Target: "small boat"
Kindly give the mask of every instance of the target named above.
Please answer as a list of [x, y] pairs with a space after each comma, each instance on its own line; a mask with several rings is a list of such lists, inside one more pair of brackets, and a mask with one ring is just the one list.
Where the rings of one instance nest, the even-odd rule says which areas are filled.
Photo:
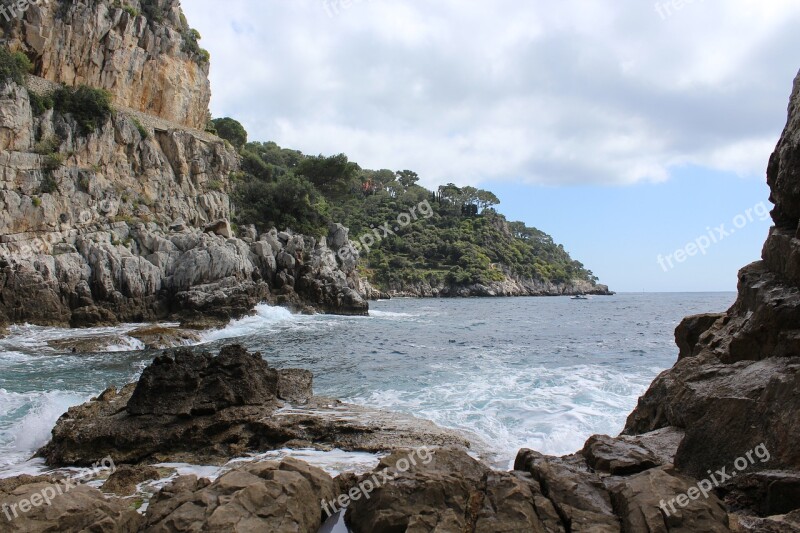
[[589, 300], [589, 298], [587, 296], [583, 295], [577, 295], [570, 298], [573, 300]]

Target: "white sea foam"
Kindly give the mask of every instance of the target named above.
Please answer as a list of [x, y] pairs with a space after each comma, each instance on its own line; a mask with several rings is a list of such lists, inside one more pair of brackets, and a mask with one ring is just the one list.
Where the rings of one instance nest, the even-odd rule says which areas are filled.
[[0, 389], [0, 477], [3, 477], [7, 467], [23, 463], [29, 459], [35, 451], [49, 441], [52, 429], [59, 417], [71, 407], [85, 402], [88, 398], [83, 395], [63, 391], [18, 393]]
[[296, 458], [325, 471], [333, 477], [345, 472], [361, 474], [371, 471], [378, 465], [381, 455], [362, 452], [350, 452], [337, 449], [326, 451], [322, 451], [310, 449], [282, 449], [259, 454], [236, 458], [221, 466], [196, 465], [187, 463], [161, 463], [153, 466], [175, 470], [173, 474], [150, 484], [150, 486], [157, 489], [166, 485], [178, 476], [193, 475], [199, 478], [205, 478], [213, 481], [229, 471], [247, 464], [268, 461], [280, 461], [288, 457]]
[[270, 306], [266, 304], [260, 304], [255, 309], [255, 314], [234, 321], [225, 327], [220, 329], [205, 332], [201, 337], [203, 343], [235, 338], [244, 337], [258, 333], [262, 333], [268, 329], [297, 319], [298, 318], [285, 308]]
[[409, 392], [393, 390], [375, 391], [366, 396], [350, 398], [352, 402], [409, 413], [432, 420], [443, 426], [462, 429], [478, 435], [498, 454], [497, 460], [511, 462], [519, 448], [531, 448], [547, 454], [560, 455], [571, 453], [581, 448], [591, 434], [621, 431], [627, 415], [654, 376], [651, 371], [633, 375], [601, 367], [588, 365], [560, 368], [530, 368], [511, 375], [507, 368], [482, 365], [479, 369], [462, 372], [452, 369], [452, 379]]
[[[5, 352], [12, 351], [21, 351], [31, 356], [44, 355], [52, 355], [59, 352], [48, 344], [54, 341], [77, 341], [93, 339], [97, 339], [96, 352], [126, 352], [143, 350], [146, 346], [141, 341], [129, 336], [129, 332], [142, 327], [141, 324], [124, 324], [118, 326], [77, 329], [44, 327], [28, 325], [14, 326], [9, 329], [9, 335], [5, 338], [0, 340], [0, 350]], [[175, 327], [179, 324], [158, 324], [163, 327]]]
[[388, 319], [395, 318], [409, 318], [419, 316], [414, 314], [398, 312], [394, 312], [374, 310], [370, 310], [369, 314], [371, 317]]

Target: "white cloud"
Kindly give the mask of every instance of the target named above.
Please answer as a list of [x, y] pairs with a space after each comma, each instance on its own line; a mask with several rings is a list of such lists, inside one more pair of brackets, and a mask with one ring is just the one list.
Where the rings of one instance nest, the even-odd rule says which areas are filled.
[[666, 180], [674, 167], [693, 164], [746, 176], [761, 176], [783, 125], [790, 84], [800, 64], [790, 52], [800, 49], [800, 3], [788, 0], [695, 0], [662, 21], [653, 2], [638, 0], [491, 1], [350, 0], [298, 0], [186, 0], [184, 7], [190, 22], [204, 34], [203, 45], [212, 52], [213, 113], [217, 116], [232, 116], [244, 122], [253, 140], [268, 140], [309, 153], [345, 153], [365, 167], [418, 170], [427, 185], [503, 180], [553, 184], [597, 183], [614, 184]]

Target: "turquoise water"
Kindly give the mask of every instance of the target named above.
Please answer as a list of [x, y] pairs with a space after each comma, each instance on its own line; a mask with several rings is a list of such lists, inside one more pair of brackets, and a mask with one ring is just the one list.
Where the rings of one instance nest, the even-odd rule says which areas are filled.
[[[565, 298], [430, 300], [399, 299], [372, 303], [371, 317], [294, 316], [282, 309], [260, 306], [256, 315], [204, 336], [203, 343], [210, 351], [234, 340], [262, 353], [272, 366], [309, 368], [315, 374], [315, 392], [357, 403], [411, 413], [450, 427], [467, 430], [481, 439], [499, 462], [510, 462], [520, 447], [531, 447], [550, 454], [566, 454], [581, 448], [586, 438], [595, 433], [618, 434], [636, 401], [657, 374], [673, 365], [678, 355], [672, 332], [684, 315], [725, 310], [734, 302], [735, 293], [629, 294], [575, 301]], [[81, 403], [112, 385], [120, 386], [135, 379], [156, 354], [140, 350], [140, 344], [124, 335], [131, 327], [76, 331], [24, 326], [12, 328], [11, 335], [0, 341], [0, 474], [27, 460], [34, 450], [45, 443], [56, 420], [69, 406]], [[78, 335], [114, 335], [107, 352], [95, 354], [60, 354], [47, 346], [47, 341]]]

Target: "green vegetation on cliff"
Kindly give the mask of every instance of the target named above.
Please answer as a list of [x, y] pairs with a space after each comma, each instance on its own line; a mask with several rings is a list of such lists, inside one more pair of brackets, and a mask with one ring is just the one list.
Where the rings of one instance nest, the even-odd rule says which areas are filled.
[[[380, 237], [362, 256], [362, 266], [372, 281], [382, 288], [390, 284], [427, 282], [433, 285], [445, 284], [458, 286], [504, 280], [504, 272], [521, 279], [560, 283], [576, 280], [597, 281], [592, 272], [576, 261], [546, 233], [519, 222], [509, 222], [493, 208], [500, 202], [492, 192], [449, 184], [432, 191], [418, 185], [419, 177], [414, 171], [365, 170], [342, 154], [331, 156], [308, 156], [272, 143], [246, 142], [246, 131], [231, 118], [214, 121], [221, 136], [240, 148], [242, 171], [234, 177], [232, 194], [238, 225], [254, 224], [261, 230], [277, 227], [317, 236], [326, 234], [329, 222], [338, 222], [350, 228], [353, 241], [379, 233]], [[408, 225], [398, 222], [400, 215], [415, 213]]]

